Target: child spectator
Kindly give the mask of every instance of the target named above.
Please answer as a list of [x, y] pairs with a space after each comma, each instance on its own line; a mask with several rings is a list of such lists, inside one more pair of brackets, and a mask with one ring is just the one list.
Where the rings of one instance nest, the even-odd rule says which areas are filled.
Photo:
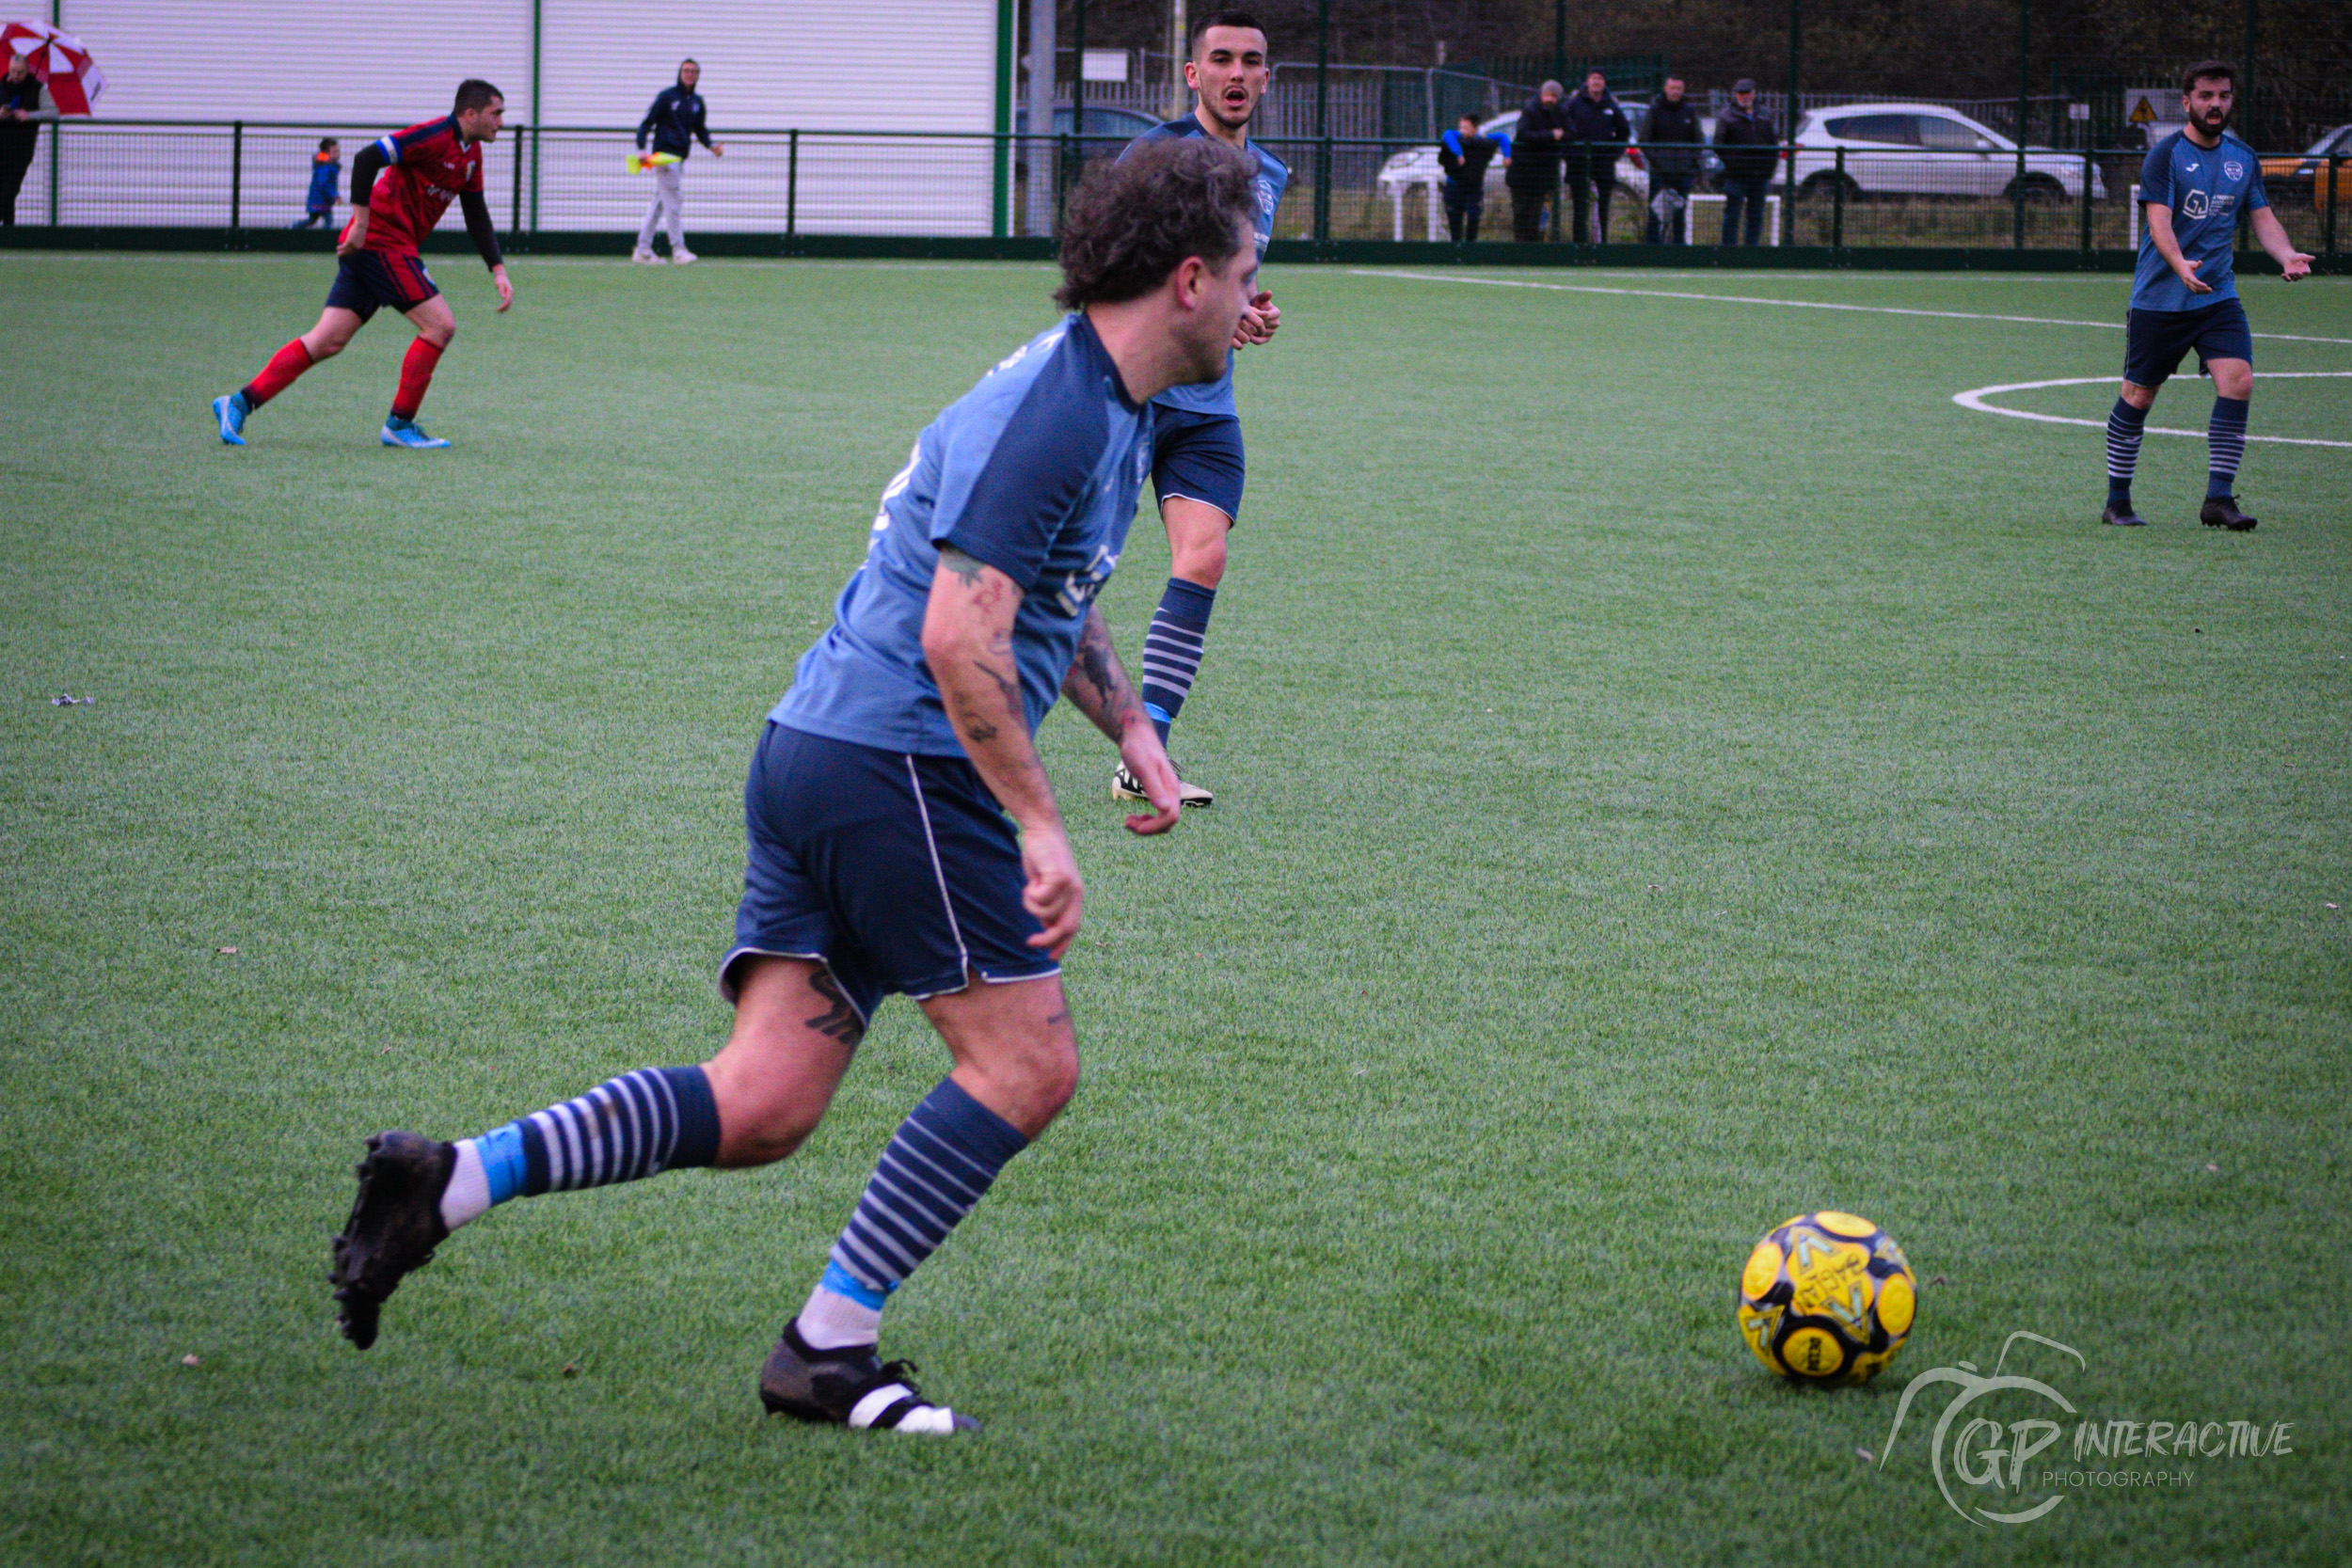
[[333, 230], [332, 211], [339, 198], [340, 164], [340, 143], [335, 137], [323, 138], [313, 159], [310, 182], [306, 200], [306, 216], [293, 223], [290, 228], [303, 230], [319, 225]]
[[1507, 135], [1489, 137], [1480, 135], [1476, 117], [1467, 114], [1461, 117], [1458, 129], [1447, 132], [1441, 140], [1438, 160], [1447, 179], [1442, 200], [1454, 244], [1476, 242], [1488, 165], [1500, 154], [1506, 168], [1510, 166], [1510, 141]]

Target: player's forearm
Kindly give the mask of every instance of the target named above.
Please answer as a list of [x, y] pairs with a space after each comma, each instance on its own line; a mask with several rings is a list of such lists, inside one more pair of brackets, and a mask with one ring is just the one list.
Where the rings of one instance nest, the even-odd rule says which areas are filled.
[[469, 191], [460, 194], [460, 203], [466, 229], [486, 267], [495, 272], [502, 265], [502, 258], [497, 238], [495, 225], [485, 194]]
[[2263, 249], [2284, 268], [2299, 254], [2281, 224], [2269, 207], [2255, 209], [2250, 221], [2254, 236]]
[[941, 693], [947, 718], [969, 759], [1002, 806], [1025, 828], [1059, 827], [1060, 819], [1051, 786], [1028, 729], [1012, 633], [1022, 591], [1002, 573], [951, 547], [943, 550], [921, 632], [924, 656]]
[[1133, 725], [1151, 722], [1139, 696], [1119, 659], [1101, 610], [1090, 608], [1075, 657], [1062, 687], [1063, 694], [1106, 736], [1116, 742], [1122, 740]]
[[2160, 203], [2148, 203], [2144, 209], [2147, 227], [2152, 244], [2168, 265], [2177, 270], [2184, 264], [2184, 258], [2172, 230], [2170, 207]]

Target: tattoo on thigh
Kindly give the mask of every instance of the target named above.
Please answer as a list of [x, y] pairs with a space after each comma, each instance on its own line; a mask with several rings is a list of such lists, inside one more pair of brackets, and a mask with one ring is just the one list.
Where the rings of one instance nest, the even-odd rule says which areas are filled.
[[832, 1005], [826, 1010], [804, 1020], [804, 1025], [853, 1049], [860, 1043], [864, 1031], [863, 1022], [828, 969], [819, 968], [810, 975], [810, 987]]

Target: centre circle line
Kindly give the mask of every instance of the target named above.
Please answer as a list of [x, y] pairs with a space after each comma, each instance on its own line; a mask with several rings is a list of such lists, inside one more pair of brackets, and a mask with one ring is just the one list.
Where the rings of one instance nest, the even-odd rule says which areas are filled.
[[[2032, 421], [2105, 429], [2106, 420], [2043, 414], [2001, 406], [1983, 401], [1992, 396], [2014, 391], [2111, 383], [2118, 378], [2110, 375], [2062, 378], [1985, 386], [1953, 394], [1952, 402], [1974, 411]], [[2352, 441], [2247, 434], [2245, 440], [2352, 450]], [[2321, 372], [2255, 372], [2259, 379], [2312, 378], [2352, 378], [2352, 371], [2325, 371]], [[2210, 432], [2146, 426], [2143, 434], [2206, 439]]]

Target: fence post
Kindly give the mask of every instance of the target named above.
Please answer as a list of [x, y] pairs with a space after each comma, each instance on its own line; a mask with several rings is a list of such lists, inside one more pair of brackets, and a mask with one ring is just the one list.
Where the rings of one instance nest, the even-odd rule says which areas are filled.
[[511, 202], [510, 207], [510, 236], [519, 233], [521, 229], [523, 150], [522, 143], [528, 133], [527, 128], [518, 128], [513, 152]]
[[2013, 217], [2013, 234], [2012, 248], [2021, 250], [2026, 247], [2026, 157], [2021, 137], [2015, 155], [2015, 166], [2011, 188]]
[[1331, 145], [1327, 117], [1328, 28], [1329, 0], [1317, 0], [1317, 55], [1315, 134], [1318, 139], [1314, 220], [1314, 238], [1319, 244], [1329, 241]]
[[60, 224], [61, 145], [65, 122], [61, 119], [52, 123], [49, 140], [50, 145], [47, 213], [48, 226], [54, 229]]
[[2080, 249], [2087, 255], [2093, 247], [2093, 225], [2094, 219], [2093, 190], [2097, 173], [2093, 151], [2087, 146], [2084, 152], [2080, 202]]
[[796, 128], [788, 131], [787, 186], [787, 236], [797, 235], [797, 179], [799, 155], [800, 131]]
[[[540, 199], [542, 182], [543, 126], [534, 123], [530, 129], [532, 139], [530, 216], [530, 229], [535, 236], [540, 225]], [[534, 112], [537, 105], [534, 99]]]
[[229, 227], [233, 230], [241, 227], [242, 159], [244, 134], [244, 122], [240, 119], [232, 121], [231, 176]]
[[2329, 183], [2325, 228], [2326, 250], [2330, 257], [2338, 253], [2338, 217], [2339, 195], [2343, 180], [2344, 161], [2343, 154], [2330, 154], [2328, 164], [2328, 172]]
[[1831, 245], [1834, 253], [1842, 252], [1844, 245], [1844, 220], [1846, 202], [1847, 179], [1846, 174], [1847, 149], [1841, 145], [1835, 150], [1835, 169], [1833, 182], [1833, 216]]

